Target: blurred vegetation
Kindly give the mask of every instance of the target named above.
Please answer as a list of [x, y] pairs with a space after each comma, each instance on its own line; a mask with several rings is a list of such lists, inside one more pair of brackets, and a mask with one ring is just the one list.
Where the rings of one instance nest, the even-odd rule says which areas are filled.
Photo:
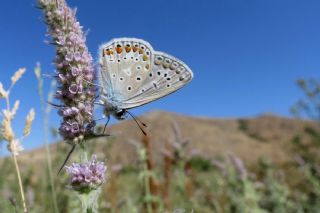
[[[166, 142], [165, 150], [161, 150], [162, 154], [162, 163], [158, 165], [153, 162], [150, 157], [155, 150], [150, 149], [151, 138], [144, 137], [139, 141], [132, 142], [136, 147], [139, 162], [134, 162], [129, 166], [123, 166], [114, 162], [109, 162], [108, 169], [108, 180], [104, 186], [100, 202], [100, 211], [108, 213], [125, 212], [170, 212], [231, 213], [272, 212], [276, 213], [295, 212], [308, 212], [315, 213], [320, 211], [320, 157], [319, 153], [320, 139], [320, 133], [309, 126], [304, 127], [304, 135], [297, 135], [291, 139], [294, 149], [295, 156], [291, 163], [284, 165], [274, 165], [270, 159], [262, 159], [254, 165], [246, 166], [242, 160], [233, 154], [229, 153], [214, 160], [206, 159], [200, 156], [191, 156], [186, 152], [189, 142], [182, 139], [178, 126], [174, 122], [172, 126], [176, 136], [174, 141]], [[46, 169], [40, 169], [31, 164], [29, 168], [23, 168], [22, 174], [26, 195], [27, 202], [30, 212], [54, 212], [48, 173]], [[1, 172], [0, 177], [0, 206], [1, 212], [20, 212], [17, 181], [14, 171], [14, 167], [10, 159], [5, 158], [0, 161]], [[306, 100], [300, 101], [291, 110], [296, 114], [319, 122], [317, 115], [320, 111], [320, 98], [319, 82], [315, 88], [315, 81], [306, 82], [301, 80], [297, 82], [306, 95]], [[80, 203], [66, 187], [67, 180], [64, 175], [54, 176], [54, 184], [56, 192], [59, 212], [82, 212], [79, 208]], [[52, 157], [53, 168], [58, 168], [68, 150], [66, 146], [58, 145], [58, 151]], [[241, 119], [239, 128], [244, 132], [248, 131], [246, 121]], [[105, 146], [112, 146], [112, 141]], [[91, 147], [96, 143], [90, 141]], [[51, 131], [56, 134], [55, 128]]]

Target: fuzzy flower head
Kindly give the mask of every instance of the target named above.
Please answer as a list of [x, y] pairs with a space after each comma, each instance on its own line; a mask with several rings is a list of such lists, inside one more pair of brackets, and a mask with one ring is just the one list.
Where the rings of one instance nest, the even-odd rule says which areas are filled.
[[89, 162], [88, 161], [83, 163], [72, 163], [72, 165], [68, 167], [66, 167], [66, 170], [69, 176], [70, 180], [70, 184], [71, 188], [77, 191], [85, 193], [96, 189], [100, 186], [105, 182], [105, 175], [107, 168], [104, 163], [104, 162], [97, 161], [96, 156], [94, 154]]
[[59, 131], [60, 135], [66, 140], [75, 142], [84, 137], [93, 133], [93, 129], [87, 127], [92, 125], [93, 119], [92, 120], [93, 102], [95, 94], [95, 89], [93, 85], [94, 75], [94, 70], [93, 61], [85, 43], [85, 34], [75, 16], [75, 10], [70, 9], [64, 0], [38, 0], [38, 3], [44, 14], [44, 19], [48, 29], [48, 33], [52, 39], [51, 43], [55, 45], [56, 49], [56, 55], [54, 60], [54, 64], [56, 68], [56, 78], [58, 83], [58, 87], [55, 96], [61, 103], [61, 108], [58, 112], [62, 119]]
[[13, 140], [9, 143], [8, 143], [7, 147], [8, 149], [12, 154], [17, 156], [17, 154], [18, 156], [20, 152], [24, 150], [24, 148], [23, 148], [19, 139], [15, 139]]

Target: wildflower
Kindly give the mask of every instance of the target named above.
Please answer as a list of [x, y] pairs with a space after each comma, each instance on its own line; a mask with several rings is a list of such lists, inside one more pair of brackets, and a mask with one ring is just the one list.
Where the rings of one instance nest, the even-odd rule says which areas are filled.
[[248, 176], [248, 172], [244, 164], [243, 165], [243, 161], [240, 158], [235, 155], [231, 153], [228, 156], [234, 168], [237, 173], [238, 177], [242, 180], [245, 180]]
[[105, 181], [105, 173], [107, 169], [107, 168], [103, 162], [97, 161], [96, 156], [97, 155], [93, 155], [90, 162], [87, 161], [82, 163], [74, 163], [69, 166], [65, 167], [68, 174], [69, 175], [71, 188], [77, 191], [82, 192], [88, 192], [95, 189], [99, 188]]
[[56, 77], [58, 84], [58, 88], [55, 96], [63, 105], [58, 113], [62, 118], [61, 124], [59, 130], [60, 135], [67, 140], [79, 141], [79, 139], [84, 137], [93, 133], [93, 128], [88, 128], [92, 123], [93, 102], [95, 94], [95, 89], [93, 85], [94, 75], [94, 70], [91, 56], [85, 44], [85, 36], [79, 23], [75, 17], [75, 10], [70, 9], [63, 0], [38, 0], [38, 3], [44, 14], [45, 22], [48, 27], [48, 32], [51, 36], [52, 42], [56, 47], [56, 55], [54, 62], [57, 70]]

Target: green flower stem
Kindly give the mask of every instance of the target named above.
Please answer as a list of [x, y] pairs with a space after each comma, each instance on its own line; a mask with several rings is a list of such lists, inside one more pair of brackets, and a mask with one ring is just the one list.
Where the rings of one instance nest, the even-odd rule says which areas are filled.
[[78, 195], [81, 202], [82, 209], [82, 213], [98, 213], [98, 199], [101, 192], [100, 187], [99, 189], [93, 190], [87, 193], [79, 193]]

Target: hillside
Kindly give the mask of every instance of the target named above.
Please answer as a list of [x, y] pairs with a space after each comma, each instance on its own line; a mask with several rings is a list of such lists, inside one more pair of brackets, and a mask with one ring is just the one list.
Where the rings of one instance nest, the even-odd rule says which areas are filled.
[[[254, 163], [262, 157], [267, 157], [277, 164], [281, 164], [293, 160], [291, 139], [298, 134], [303, 135], [304, 129], [306, 125], [317, 128], [316, 124], [311, 122], [275, 116], [276, 115], [262, 115], [254, 118], [236, 119], [222, 119], [190, 117], [167, 112], [157, 111], [152, 111], [141, 116], [140, 119], [148, 124], [147, 132], [150, 139], [153, 158], [157, 163], [161, 162], [161, 152], [168, 143], [175, 141], [177, 137], [181, 140], [185, 140], [189, 141], [186, 151], [187, 156], [194, 156], [199, 155], [208, 159], [212, 159], [230, 152], [234, 153], [240, 157], [248, 164]], [[132, 120], [126, 120], [109, 127], [106, 131], [114, 136], [88, 141], [89, 146], [95, 149], [95, 152], [106, 158], [109, 162], [127, 164], [131, 164], [137, 159], [136, 154], [136, 147], [131, 143], [141, 141], [142, 134], [136, 125]], [[38, 163], [45, 162], [45, 151], [43, 147], [21, 155], [21, 163]], [[57, 150], [67, 153], [68, 146], [59, 142], [59, 149], [56, 144], [51, 144], [51, 151], [53, 156]], [[173, 126], [178, 127], [180, 133], [176, 134]], [[58, 165], [60, 162], [54, 162]]]

